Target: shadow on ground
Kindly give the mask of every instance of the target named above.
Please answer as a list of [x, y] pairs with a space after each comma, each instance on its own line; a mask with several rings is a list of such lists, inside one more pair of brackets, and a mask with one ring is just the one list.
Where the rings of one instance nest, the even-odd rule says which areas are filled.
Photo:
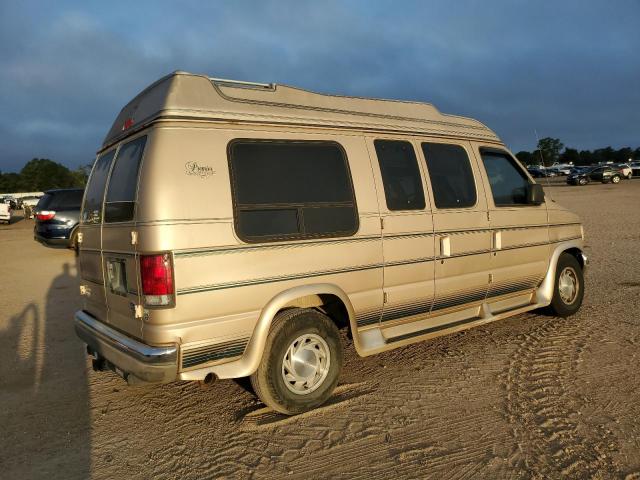
[[[0, 413], [2, 429], [0, 463], [3, 478], [89, 478], [90, 472], [91, 436], [86, 360], [82, 347], [73, 333], [73, 312], [77, 305], [77, 282], [74, 265], [66, 262], [47, 290], [44, 309], [39, 301], [31, 301], [19, 313], [1, 321], [0, 326]], [[32, 298], [42, 298], [37, 290], [37, 281], [34, 281]], [[35, 437], [40, 448], [33, 448]]]

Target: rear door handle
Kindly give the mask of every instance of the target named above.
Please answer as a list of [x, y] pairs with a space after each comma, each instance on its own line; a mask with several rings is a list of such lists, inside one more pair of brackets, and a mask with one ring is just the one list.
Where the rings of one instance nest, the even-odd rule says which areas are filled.
[[450, 257], [451, 255], [451, 251], [450, 238], [449, 236], [445, 236], [440, 238], [441, 256], [446, 257]]

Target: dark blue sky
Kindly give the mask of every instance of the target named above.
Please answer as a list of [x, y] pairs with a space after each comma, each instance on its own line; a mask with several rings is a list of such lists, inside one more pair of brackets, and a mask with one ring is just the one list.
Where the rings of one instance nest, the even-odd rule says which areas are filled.
[[640, 0], [600, 1], [375, 1], [93, 2], [59, 2], [0, 1], [0, 171], [17, 171], [32, 157], [47, 157], [72, 167], [90, 162], [120, 108], [139, 91], [164, 74], [179, 69], [221, 77], [290, 84], [322, 92], [431, 102], [444, 112], [476, 117], [495, 130], [514, 152], [535, 147], [534, 128], [540, 136], [558, 136], [566, 145], [585, 150], [610, 145], [640, 147]]

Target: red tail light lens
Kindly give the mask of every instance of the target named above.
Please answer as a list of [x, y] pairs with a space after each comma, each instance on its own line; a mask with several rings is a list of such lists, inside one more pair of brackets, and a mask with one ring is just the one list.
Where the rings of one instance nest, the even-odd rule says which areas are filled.
[[174, 288], [172, 263], [170, 254], [166, 253], [165, 254], [149, 255], [144, 255], [140, 256], [141, 277], [142, 288], [145, 299], [145, 304], [153, 306], [165, 306], [173, 303]]
[[45, 221], [50, 220], [54, 218], [56, 213], [55, 211], [41, 211], [36, 214], [36, 218], [41, 221]]

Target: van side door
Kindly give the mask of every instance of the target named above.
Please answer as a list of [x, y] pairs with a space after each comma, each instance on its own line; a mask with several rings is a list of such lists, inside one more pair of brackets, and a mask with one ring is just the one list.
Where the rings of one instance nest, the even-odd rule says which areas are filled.
[[433, 227], [431, 212], [424, 189], [423, 176], [413, 145], [410, 141], [389, 138], [373, 137], [366, 140], [372, 162], [376, 184], [382, 229], [384, 268], [384, 303], [380, 326], [386, 327], [418, 319], [430, 313], [434, 292], [434, 250]]
[[480, 306], [485, 298], [489, 284], [491, 239], [485, 193], [475, 158], [471, 153], [471, 143], [448, 140], [431, 140], [420, 142], [431, 187], [430, 192], [433, 204], [433, 217], [436, 246], [435, 279], [435, 297], [431, 312], [432, 317], [439, 316], [442, 320], [441, 324], [461, 323], [479, 316]]
[[492, 235], [492, 247], [491, 266], [492, 280], [487, 296], [493, 314], [501, 311], [530, 303], [530, 295], [539, 284], [546, 273], [550, 254], [548, 220], [546, 202], [536, 205], [528, 203], [527, 192], [529, 185], [533, 183], [520, 163], [505, 149], [474, 144], [474, 151], [483, 166], [483, 176], [487, 191]]

